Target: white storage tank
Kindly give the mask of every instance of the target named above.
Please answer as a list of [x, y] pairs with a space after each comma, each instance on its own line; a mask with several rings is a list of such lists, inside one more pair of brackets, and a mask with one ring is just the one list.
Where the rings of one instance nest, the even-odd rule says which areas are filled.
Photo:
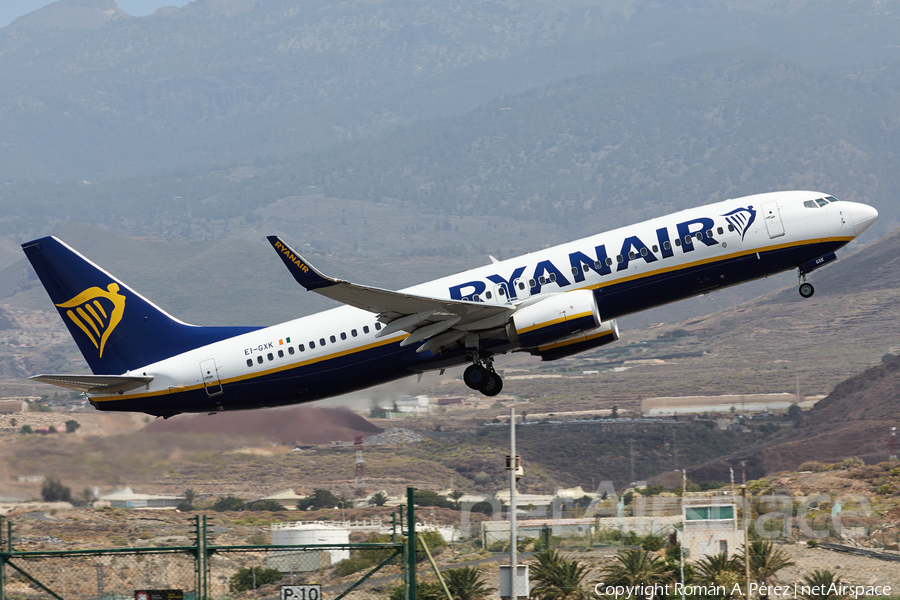
[[[346, 525], [329, 523], [321, 522], [307, 522], [277, 523], [271, 525], [272, 545], [294, 545], [311, 546], [326, 544], [349, 544], [350, 529]], [[350, 557], [349, 547], [341, 549], [330, 549], [324, 550], [331, 558], [330, 563], [334, 564]]]

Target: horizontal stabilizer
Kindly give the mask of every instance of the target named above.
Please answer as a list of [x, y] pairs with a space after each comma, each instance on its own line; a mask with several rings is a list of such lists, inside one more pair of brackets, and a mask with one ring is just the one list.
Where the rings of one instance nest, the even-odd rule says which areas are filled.
[[147, 385], [153, 380], [153, 376], [127, 376], [103, 375], [56, 374], [30, 376], [29, 379], [62, 387], [82, 392], [99, 393], [112, 393], [129, 391]]

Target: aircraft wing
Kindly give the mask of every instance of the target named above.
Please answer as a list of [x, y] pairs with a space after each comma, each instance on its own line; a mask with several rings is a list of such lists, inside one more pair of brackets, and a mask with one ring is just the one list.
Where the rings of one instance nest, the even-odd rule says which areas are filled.
[[83, 392], [124, 392], [147, 385], [153, 380], [153, 376], [126, 376], [104, 375], [58, 374], [52, 375], [42, 374], [29, 377], [29, 379]]
[[[402, 345], [425, 339], [450, 343], [462, 337], [466, 331], [479, 331], [504, 326], [514, 309], [509, 306], [422, 296], [354, 284], [350, 282], [326, 276], [304, 259], [277, 236], [268, 236], [269, 240], [297, 282], [306, 289], [338, 301], [379, 315], [379, 320], [388, 324], [378, 333], [379, 337], [402, 330], [412, 333]], [[460, 333], [454, 337], [451, 333], [450, 329]]]

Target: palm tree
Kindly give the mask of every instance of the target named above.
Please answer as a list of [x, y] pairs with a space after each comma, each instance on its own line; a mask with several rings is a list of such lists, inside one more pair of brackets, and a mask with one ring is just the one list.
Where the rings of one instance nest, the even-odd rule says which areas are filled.
[[799, 586], [800, 590], [798, 596], [804, 600], [844, 600], [846, 596], [839, 594], [829, 592], [833, 584], [838, 591], [843, 583], [835, 574], [827, 570], [820, 570], [816, 569], [811, 576], [807, 576], [803, 578], [803, 583]]
[[189, 510], [193, 510], [193, 502], [199, 498], [199, 494], [191, 488], [187, 488], [189, 489], [184, 490], [182, 494], [183, 500]]
[[[750, 545], [749, 565], [751, 578], [759, 584], [768, 586], [771, 582], [776, 581], [778, 571], [795, 564], [783, 549], [775, 547], [772, 540], [753, 540]], [[760, 594], [761, 600], [768, 600], [768, 595]], [[743, 552], [738, 559], [743, 563], [744, 557]]]
[[442, 576], [454, 600], [482, 600], [488, 597], [497, 588], [488, 588], [486, 583], [483, 578], [483, 572], [479, 569], [467, 566], [462, 568], [451, 569], [442, 572]]
[[530, 579], [537, 584], [531, 589], [534, 600], [561, 600], [565, 599], [584, 600], [590, 597], [588, 592], [581, 588], [581, 583], [587, 572], [587, 567], [581, 564], [575, 559], [569, 560], [560, 556], [558, 551], [548, 550], [534, 555], [537, 562], [530, 570]]
[[674, 571], [662, 560], [653, 554], [641, 548], [619, 551], [615, 557], [617, 562], [603, 569], [603, 582], [607, 585], [615, 586], [620, 585], [642, 585], [649, 586], [657, 584], [671, 584], [677, 580]]
[[695, 570], [698, 574], [698, 578], [701, 583], [708, 586], [721, 586], [725, 588], [725, 593], [710, 596], [716, 598], [731, 598], [731, 592], [736, 584], [743, 584], [743, 566], [736, 557], [728, 558], [726, 552], [705, 557], [696, 563]]

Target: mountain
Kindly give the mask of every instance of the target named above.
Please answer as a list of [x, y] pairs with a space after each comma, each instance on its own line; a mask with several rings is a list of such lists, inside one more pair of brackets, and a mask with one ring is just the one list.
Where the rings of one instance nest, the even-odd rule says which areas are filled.
[[773, 4], [767, 0], [736, 0], [729, 3], [573, 0], [514, 3], [500, 1], [423, 3], [412, 0], [336, 3], [314, 0], [298, 5], [294, 0], [199, 0], [144, 17], [131, 17], [117, 8], [113, 0], [59, 0], [0, 29], [0, 181], [59, 180], [93, 181], [186, 170], [191, 172], [231, 163], [252, 164], [325, 149], [422, 119], [462, 114], [494, 98], [541, 87], [564, 77], [744, 47], [763, 48], [810, 68], [850, 65], [872, 70], [900, 57], [895, 41], [898, 16], [881, 2], [805, 1]]

